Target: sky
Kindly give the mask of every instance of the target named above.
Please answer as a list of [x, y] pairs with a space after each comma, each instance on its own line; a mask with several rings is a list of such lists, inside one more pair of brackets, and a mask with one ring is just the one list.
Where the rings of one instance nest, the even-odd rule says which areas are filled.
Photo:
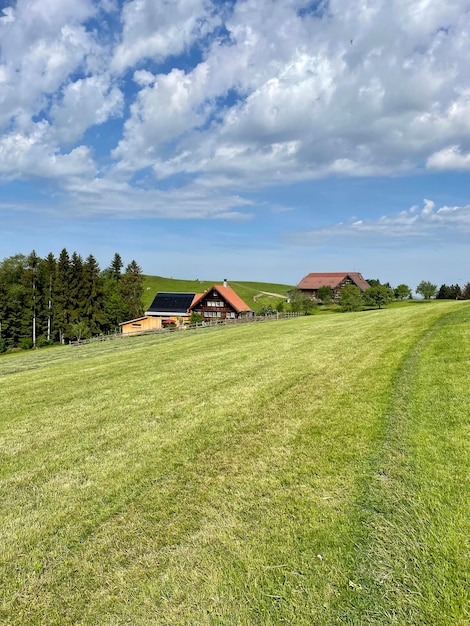
[[470, 280], [470, 0], [126, 0], [0, 0], [0, 260], [17, 253], [59, 254], [63, 248], [86, 257], [92, 253], [104, 270], [118, 251], [126, 265], [135, 258], [145, 274], [199, 280], [246, 280], [296, 284], [309, 272], [360, 271], [364, 277], [415, 287], [421, 281], [463, 285]]

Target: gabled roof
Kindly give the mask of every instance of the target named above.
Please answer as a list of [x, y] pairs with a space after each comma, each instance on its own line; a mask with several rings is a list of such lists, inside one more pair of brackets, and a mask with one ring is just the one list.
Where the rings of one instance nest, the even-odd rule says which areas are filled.
[[214, 285], [203, 294], [198, 294], [191, 305], [191, 310], [198, 306], [205, 296], [210, 296], [210, 292], [216, 291], [220, 296], [224, 300], [234, 308], [237, 313], [244, 311], [251, 311], [250, 307], [240, 298], [230, 286], [220, 285]]
[[370, 286], [359, 272], [331, 272], [329, 273], [310, 273], [301, 280], [298, 285], [298, 289], [311, 290], [316, 290], [323, 286], [328, 286], [333, 289], [337, 288], [344, 279], [348, 277], [362, 290], [368, 289]]
[[184, 293], [158, 292], [150, 307], [146, 312], [147, 315], [186, 315], [196, 295], [195, 293]]

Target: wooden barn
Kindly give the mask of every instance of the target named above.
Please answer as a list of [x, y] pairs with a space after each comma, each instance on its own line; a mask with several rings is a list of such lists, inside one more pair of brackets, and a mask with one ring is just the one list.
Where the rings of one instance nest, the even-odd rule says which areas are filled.
[[310, 273], [303, 278], [296, 287], [311, 299], [318, 300], [318, 291], [321, 287], [326, 286], [330, 287], [333, 292], [333, 300], [338, 300], [341, 289], [346, 285], [350, 284], [355, 285], [363, 292], [371, 286], [366, 281], [359, 272], [330, 272], [328, 273]]

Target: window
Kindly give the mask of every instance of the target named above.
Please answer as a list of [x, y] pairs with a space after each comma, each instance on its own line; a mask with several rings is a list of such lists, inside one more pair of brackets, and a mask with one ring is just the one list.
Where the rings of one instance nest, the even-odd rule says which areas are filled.
[[206, 311], [204, 314], [205, 317], [212, 318], [216, 318], [214, 317], [220, 318], [221, 316], [221, 312], [219, 311]]
[[222, 307], [224, 306], [224, 302], [222, 301], [207, 301], [207, 306], [212, 307]]
[[134, 323], [133, 322], [132, 327], [141, 328], [142, 324], [138, 323]]
[[235, 312], [230, 312], [230, 311], [226, 313], [226, 318], [235, 318], [236, 316]]

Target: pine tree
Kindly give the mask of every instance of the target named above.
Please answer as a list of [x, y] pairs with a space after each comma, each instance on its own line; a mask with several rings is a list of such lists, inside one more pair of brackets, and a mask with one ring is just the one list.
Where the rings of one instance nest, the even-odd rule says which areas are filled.
[[135, 319], [143, 315], [142, 297], [144, 292], [143, 287], [143, 279], [142, 270], [135, 260], [132, 260], [130, 264], [126, 268], [125, 273], [122, 277], [121, 282], [121, 293], [127, 309], [127, 315], [129, 319]]
[[71, 280], [71, 270], [70, 259], [67, 250], [64, 248], [60, 253], [56, 267], [56, 271], [54, 284], [55, 304], [55, 312], [54, 321], [56, 325], [60, 342], [64, 343], [66, 336], [67, 327], [70, 321], [70, 295], [69, 288]]
[[41, 328], [45, 338], [49, 342], [53, 340], [54, 304], [55, 297], [54, 286], [54, 281], [56, 273], [57, 262], [52, 252], [42, 261], [40, 268], [40, 282], [43, 295], [41, 313]]
[[104, 328], [106, 323], [103, 280], [100, 274], [100, 269], [96, 259], [90, 254], [87, 258], [83, 267], [83, 284], [84, 310], [84, 314], [80, 319], [84, 319], [87, 323], [89, 328], [92, 333], [100, 333]]
[[33, 347], [36, 347], [37, 333], [37, 324], [38, 308], [40, 304], [39, 300], [38, 277], [40, 263], [40, 259], [34, 250], [27, 256], [26, 265], [23, 277], [23, 283], [25, 287], [27, 300], [25, 310], [24, 312], [27, 319], [30, 320], [31, 328], [31, 333], [30, 335]]
[[121, 271], [123, 267], [123, 263], [121, 257], [118, 253], [115, 253], [113, 259], [109, 268], [110, 272], [109, 273], [111, 278], [115, 279], [115, 280], [119, 281], [121, 277]]
[[2, 339], [4, 340], [7, 347], [17, 347], [23, 339], [27, 341], [30, 336], [30, 321], [25, 312], [28, 302], [27, 295], [27, 290], [24, 284], [25, 271], [27, 260], [23, 254], [18, 254], [7, 258], [0, 265], [0, 281], [2, 297], [0, 301], [0, 319]]

